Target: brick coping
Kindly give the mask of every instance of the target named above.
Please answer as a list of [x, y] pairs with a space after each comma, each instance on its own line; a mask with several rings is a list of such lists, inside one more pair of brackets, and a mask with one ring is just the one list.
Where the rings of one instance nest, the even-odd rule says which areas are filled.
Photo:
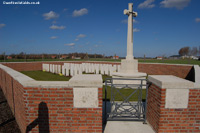
[[[25, 87], [31, 87], [48, 88], [66, 88], [83, 87], [81, 88], [88, 87], [94, 87], [101, 88], [103, 84], [101, 75], [77, 75], [73, 77], [68, 81], [37, 81], [21, 73], [1, 64], [0, 63], [0, 68], [7, 72], [7, 73], [21, 84]], [[82, 80], [85, 79], [90, 79], [90, 81], [86, 80]], [[78, 82], [80, 82], [79, 84], [75, 84]], [[95, 84], [93, 83], [95, 80]]]

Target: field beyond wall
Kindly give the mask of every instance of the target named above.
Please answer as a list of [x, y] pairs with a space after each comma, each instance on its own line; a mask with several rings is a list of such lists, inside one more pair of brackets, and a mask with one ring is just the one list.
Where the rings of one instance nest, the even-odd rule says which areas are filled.
[[[0, 60], [0, 62], [25, 62], [44, 61], [44, 62], [46, 61], [50, 62], [48, 61], [101, 61], [116, 62], [121, 62], [121, 59], [110, 59], [96, 58], [92, 58], [88, 60], [78, 59], [42, 59], [44, 60], [40, 59], [13, 59], [6, 60], [4, 61], [5, 60]], [[186, 59], [165, 59], [161, 60], [155, 59], [138, 59], [138, 62], [145, 63], [161, 63], [176, 64], [183, 64], [196, 65], [200, 65], [200, 60]]]

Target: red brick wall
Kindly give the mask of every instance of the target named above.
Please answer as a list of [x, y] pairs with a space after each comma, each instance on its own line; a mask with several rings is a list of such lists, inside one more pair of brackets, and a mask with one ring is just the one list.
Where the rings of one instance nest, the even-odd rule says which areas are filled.
[[27, 63], [29, 62], [25, 63], [26, 62], [22, 63], [2, 63], [2, 64], [11, 68], [17, 71], [29, 71], [42, 70], [42, 62], [37, 62]]
[[0, 68], [0, 86], [3, 91], [9, 105], [14, 115], [19, 126], [21, 131], [25, 130], [26, 126], [26, 119], [25, 114], [26, 114], [25, 110], [24, 95], [24, 90], [22, 85], [14, 79], [8, 74]]
[[[144, 72], [150, 75], [173, 75], [178, 77], [183, 78], [185, 79], [191, 70], [193, 66], [179, 65], [160, 64], [152, 64], [148, 63], [144, 64], [145, 63], [139, 63], [139, 64], [138, 68], [139, 72]], [[43, 63], [52, 64], [57, 64], [62, 65], [67, 62], [30, 62], [25, 63], [1, 63], [15, 70], [20, 71], [27, 71], [42, 70], [42, 65]], [[121, 63], [105, 62], [91, 62], [85, 61], [84, 63], [93, 63], [110, 64], [119, 64]], [[76, 62], [71, 61], [67, 63], [82, 63], [84, 62]]]
[[[103, 89], [99, 88], [99, 108], [73, 108], [73, 88], [25, 88], [26, 98], [25, 102], [28, 106], [26, 108], [27, 113], [26, 122], [32, 125], [33, 121], [39, 118], [39, 121], [43, 121], [41, 120], [46, 118], [40, 118], [39, 114], [46, 115], [48, 115], [48, 119], [46, 119], [47, 123], [49, 123], [49, 128], [48, 125], [41, 126], [45, 128], [44, 129], [48, 127], [50, 132], [102, 132], [102, 90]], [[42, 113], [41, 114], [40, 105], [42, 102], [46, 104], [47, 111]], [[40, 130], [38, 126], [34, 128], [30, 131], [37, 132], [39, 131], [37, 130], [46, 131], [42, 129], [41, 128]], [[36, 122], [37, 125], [41, 122]]]
[[148, 96], [147, 113], [147, 120], [156, 132], [200, 132], [200, 90], [198, 89], [190, 89], [189, 94], [189, 99], [188, 108], [184, 109], [166, 109], [165, 106], [165, 95], [166, 89], [162, 89], [157, 86], [153, 84], [149, 88], [148, 92]]
[[143, 63], [139, 64], [138, 68], [140, 72], [144, 72], [150, 75], [172, 75], [185, 79], [191, 70], [193, 66], [180, 65], [176, 65], [162, 64], [141, 64]]
[[99, 108], [73, 108], [73, 88], [27, 88], [23, 87], [20, 83], [15, 80], [8, 74], [4, 70], [0, 69], [0, 86], [4, 93], [19, 126], [21, 131], [24, 133], [29, 130], [33, 132], [42, 132], [46, 131], [55, 132], [102, 132], [102, 88], [98, 89]]
[[[147, 109], [147, 120], [149, 123], [153, 128], [156, 132], [158, 132], [159, 126], [159, 122], [161, 111], [160, 109], [161, 103], [162, 102], [166, 102], [165, 101], [161, 101], [162, 97], [165, 97], [165, 89], [163, 89], [163, 92], [161, 96], [161, 89], [156, 86], [153, 83], [148, 90], [148, 94]], [[163, 104], [165, 103], [162, 103]]]

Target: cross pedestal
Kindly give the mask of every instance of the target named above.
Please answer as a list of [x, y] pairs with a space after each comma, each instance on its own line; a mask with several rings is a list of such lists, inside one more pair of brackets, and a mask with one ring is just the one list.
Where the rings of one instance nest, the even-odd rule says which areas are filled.
[[[146, 79], [147, 74], [146, 73], [142, 73], [138, 72], [138, 60], [135, 60], [133, 54], [133, 17], [135, 17], [137, 16], [137, 12], [134, 12], [133, 9], [133, 3], [129, 3], [129, 10], [125, 9], [124, 12], [125, 15], [128, 15], [128, 23], [127, 40], [127, 54], [126, 59], [122, 60], [121, 63], [121, 68], [119, 72], [117, 72], [113, 73], [113, 78], [120, 78], [137, 79]], [[115, 80], [113, 81], [117, 84], [136, 84], [137, 81], [129, 80]]]

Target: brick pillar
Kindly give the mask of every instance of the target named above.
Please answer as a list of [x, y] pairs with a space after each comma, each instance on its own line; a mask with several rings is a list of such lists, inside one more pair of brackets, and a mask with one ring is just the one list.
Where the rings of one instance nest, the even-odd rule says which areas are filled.
[[200, 132], [200, 88], [194, 88], [194, 83], [174, 76], [159, 75], [151, 75], [153, 76], [149, 76], [149, 81], [152, 83], [148, 90], [147, 113], [147, 120], [148, 122], [156, 132]]

